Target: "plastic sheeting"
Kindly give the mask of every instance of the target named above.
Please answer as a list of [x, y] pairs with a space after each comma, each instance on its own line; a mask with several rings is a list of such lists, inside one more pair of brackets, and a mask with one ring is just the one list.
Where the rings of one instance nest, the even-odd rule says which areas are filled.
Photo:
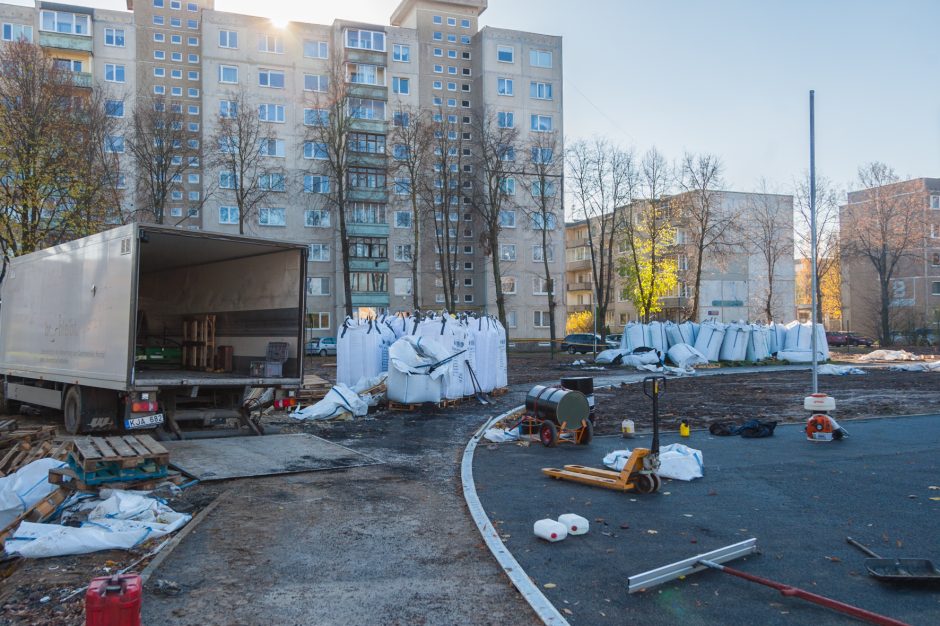
[[836, 375], [840, 376], [851, 375], [863, 375], [867, 373], [859, 368], [848, 366], [839, 366], [831, 364], [823, 364], [818, 367], [817, 372], [820, 375]]
[[[783, 361], [794, 363], [812, 363], [812, 350], [782, 350], [777, 353], [777, 359]], [[817, 352], [817, 361], [822, 361], [826, 360], [826, 356], [821, 352]]]
[[367, 415], [369, 406], [368, 399], [361, 396], [352, 388], [339, 382], [320, 400], [314, 404], [297, 410], [290, 413], [290, 417], [299, 420], [314, 420], [331, 419], [346, 413], [359, 417]]
[[57, 487], [48, 482], [49, 470], [66, 466], [65, 462], [50, 458], [44, 458], [29, 463], [8, 476], [0, 478], [0, 528], [4, 528], [12, 522], [27, 509], [35, 504], [54, 491]]
[[162, 501], [137, 492], [117, 490], [101, 490], [102, 500], [85, 500], [70, 508], [89, 512], [86, 518], [79, 527], [23, 522], [5, 542], [6, 553], [31, 558], [39, 558], [87, 553], [111, 549], [127, 549], [138, 545], [146, 540], [161, 537], [182, 527], [191, 519], [190, 515], [174, 511]]
[[922, 360], [923, 357], [914, 354], [903, 350], [891, 350], [879, 349], [859, 357], [859, 361], [911, 361]]
[[[675, 443], [660, 447], [660, 467], [657, 472], [661, 477], [679, 480], [688, 481], [703, 477], [704, 473], [704, 465], [702, 451], [681, 444]], [[604, 457], [603, 462], [606, 466], [616, 471], [622, 470], [631, 454], [631, 450], [618, 450], [610, 453]]]

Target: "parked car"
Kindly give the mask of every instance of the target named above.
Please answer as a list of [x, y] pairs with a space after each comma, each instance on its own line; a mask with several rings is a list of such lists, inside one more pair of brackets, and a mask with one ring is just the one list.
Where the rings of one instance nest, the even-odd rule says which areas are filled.
[[874, 345], [874, 340], [865, 336], [860, 335], [856, 333], [848, 332], [846, 336], [848, 343], [847, 345], [856, 346], [863, 346], [870, 347]]
[[830, 347], [839, 347], [852, 345], [849, 340], [848, 333], [837, 331], [826, 331], [826, 341]]
[[621, 344], [622, 338], [622, 334], [608, 334], [606, 339], [608, 344], [613, 348], [619, 348]]
[[306, 343], [305, 352], [307, 356], [317, 355], [321, 356], [336, 355], [336, 339], [333, 337], [324, 337], [318, 339], [316, 338], [311, 340]]
[[609, 347], [601, 338], [600, 335], [596, 335], [587, 333], [568, 334], [564, 339], [561, 345], [561, 349], [568, 352], [569, 354], [593, 352], [596, 344], [599, 352]]

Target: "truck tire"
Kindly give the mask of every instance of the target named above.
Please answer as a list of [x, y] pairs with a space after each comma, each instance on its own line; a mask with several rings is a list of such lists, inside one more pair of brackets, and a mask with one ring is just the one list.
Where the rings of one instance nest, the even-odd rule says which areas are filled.
[[66, 431], [71, 434], [76, 435], [81, 433], [83, 424], [83, 416], [82, 395], [80, 387], [76, 385], [70, 387], [66, 393], [63, 404], [64, 423]]
[[0, 403], [0, 415], [11, 416], [20, 414], [22, 403], [14, 400], [9, 400], [4, 397]]

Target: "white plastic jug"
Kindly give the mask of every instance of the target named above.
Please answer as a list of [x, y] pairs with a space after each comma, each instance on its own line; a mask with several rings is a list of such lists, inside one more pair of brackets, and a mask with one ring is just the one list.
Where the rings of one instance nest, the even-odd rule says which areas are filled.
[[633, 420], [626, 419], [622, 421], [622, 436], [626, 438], [632, 438], [635, 433], [635, 426]]
[[589, 523], [587, 519], [576, 514], [563, 514], [558, 518], [558, 522], [566, 527], [568, 534], [573, 535], [582, 535], [587, 533], [589, 529]]
[[568, 534], [567, 527], [563, 524], [551, 519], [543, 519], [535, 522], [534, 527], [534, 532], [537, 537], [544, 539], [550, 542], [555, 542], [560, 541], [566, 538]]

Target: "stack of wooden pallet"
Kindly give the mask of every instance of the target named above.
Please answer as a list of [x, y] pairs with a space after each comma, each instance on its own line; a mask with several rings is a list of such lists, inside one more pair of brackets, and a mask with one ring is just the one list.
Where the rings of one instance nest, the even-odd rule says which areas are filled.
[[93, 491], [101, 487], [143, 489], [152, 488], [161, 482], [169, 481], [180, 482], [181, 478], [178, 472], [169, 472], [169, 451], [149, 435], [130, 436], [126, 435], [107, 437], [80, 437], [73, 441], [74, 446], [68, 456], [68, 468], [50, 470], [49, 481], [54, 484], [60, 484], [73, 489]]
[[304, 376], [302, 387], [297, 393], [298, 401], [302, 404], [314, 402], [325, 397], [332, 387], [332, 384], [326, 380], [314, 374], [308, 374]]
[[19, 427], [15, 420], [2, 420], [0, 424], [0, 476], [6, 476], [35, 460], [48, 457], [65, 460], [70, 448], [70, 442], [55, 440], [56, 430], [55, 426]]
[[183, 323], [182, 366], [185, 369], [204, 371], [210, 371], [215, 369], [216, 350], [216, 315], [205, 315], [197, 317], [185, 319]]

